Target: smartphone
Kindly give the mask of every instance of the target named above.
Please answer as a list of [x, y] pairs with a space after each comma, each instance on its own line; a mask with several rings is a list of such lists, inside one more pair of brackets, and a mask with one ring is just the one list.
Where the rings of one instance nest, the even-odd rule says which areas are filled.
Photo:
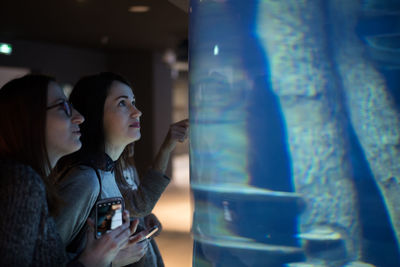
[[148, 239], [155, 234], [158, 230], [159, 229], [158, 226], [154, 226], [146, 230], [147, 234], [146, 234], [145, 238]]
[[145, 234], [146, 233], [144, 237], [140, 240], [138, 241], [141, 242], [150, 238], [157, 232], [159, 228], [157, 227], [159, 226], [154, 226], [150, 228], [145, 230]]
[[122, 215], [123, 217], [124, 204], [123, 200], [120, 196], [115, 198], [109, 198], [98, 201], [95, 205], [95, 237], [100, 238], [104, 234], [118, 227], [123, 224], [123, 220]]

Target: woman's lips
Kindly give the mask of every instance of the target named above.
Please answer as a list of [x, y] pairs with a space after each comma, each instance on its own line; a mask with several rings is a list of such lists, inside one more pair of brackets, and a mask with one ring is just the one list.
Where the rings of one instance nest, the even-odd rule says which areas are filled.
[[136, 123], [133, 123], [129, 126], [135, 128], [140, 128], [140, 123], [138, 122], [134, 122]]

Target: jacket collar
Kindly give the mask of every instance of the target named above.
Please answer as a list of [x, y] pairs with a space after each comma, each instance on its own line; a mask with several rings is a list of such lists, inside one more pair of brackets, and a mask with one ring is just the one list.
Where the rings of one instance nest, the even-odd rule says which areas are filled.
[[115, 168], [116, 161], [113, 161], [105, 152], [104, 154], [92, 155], [88, 156], [87, 158], [83, 160], [83, 163], [89, 164], [98, 169], [105, 171], [109, 171], [113, 172]]

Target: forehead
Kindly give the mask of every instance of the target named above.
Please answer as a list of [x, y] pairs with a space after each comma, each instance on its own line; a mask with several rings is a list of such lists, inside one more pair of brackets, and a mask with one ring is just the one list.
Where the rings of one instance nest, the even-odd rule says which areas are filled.
[[127, 85], [121, 82], [117, 81], [113, 81], [110, 87], [110, 90], [108, 95], [114, 97], [124, 96], [128, 96], [130, 98], [134, 98], [134, 95], [131, 88]]
[[51, 103], [51, 102], [61, 98], [61, 99], [65, 99], [66, 97], [63, 91], [59, 85], [55, 82], [51, 81], [48, 86], [47, 97], [48, 95], [48, 102]]

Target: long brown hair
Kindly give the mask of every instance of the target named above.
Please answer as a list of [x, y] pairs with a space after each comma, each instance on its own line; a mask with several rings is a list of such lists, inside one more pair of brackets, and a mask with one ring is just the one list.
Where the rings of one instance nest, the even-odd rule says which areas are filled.
[[30, 74], [25, 76], [11, 81], [5, 84], [0, 90], [0, 157], [14, 160], [30, 166], [40, 175], [46, 186], [47, 198], [50, 213], [54, 215], [57, 211], [60, 202], [53, 184], [50, 180], [49, 175], [51, 167], [47, 152], [45, 136], [48, 86], [50, 82], [55, 81], [54, 78], [43, 75], [34, 75]]
[[[71, 166], [76, 165], [81, 163], [89, 157], [100, 157], [105, 155], [105, 137], [103, 120], [104, 112], [104, 105], [112, 84], [115, 81], [120, 82], [132, 88], [130, 83], [123, 77], [117, 74], [110, 72], [104, 72], [83, 77], [75, 84], [69, 99], [73, 106], [85, 117], [85, 121], [80, 128], [82, 134], [81, 138], [82, 148], [78, 151], [60, 159], [56, 167], [56, 171], [58, 176], [62, 175]], [[122, 176], [122, 171], [121, 156], [115, 164], [116, 182], [123, 185], [128, 185], [126, 181]]]

